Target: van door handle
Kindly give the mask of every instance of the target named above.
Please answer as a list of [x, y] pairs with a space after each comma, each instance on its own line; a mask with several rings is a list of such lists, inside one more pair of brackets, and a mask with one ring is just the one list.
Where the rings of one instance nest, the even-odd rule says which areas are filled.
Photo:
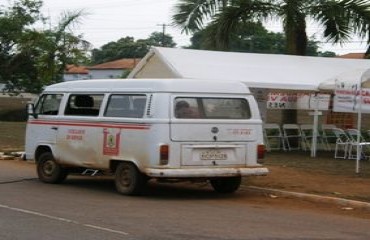
[[58, 127], [51, 127], [52, 130], [58, 130]]

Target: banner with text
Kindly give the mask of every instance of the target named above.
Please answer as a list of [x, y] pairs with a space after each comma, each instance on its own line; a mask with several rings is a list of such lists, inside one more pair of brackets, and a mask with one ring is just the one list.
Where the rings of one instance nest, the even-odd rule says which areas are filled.
[[328, 110], [330, 101], [330, 94], [325, 94], [303, 93], [269, 93], [267, 101], [267, 109], [289, 109], [312, 110], [317, 109], [320, 110]]
[[[361, 103], [361, 107], [361, 112], [366, 113], [370, 113], [370, 89], [366, 88], [359, 90], [357, 90], [357, 85], [353, 85], [346, 88], [343, 84], [341, 87], [335, 89], [335, 94], [333, 106], [333, 111], [338, 112], [353, 112], [353, 113], [357, 112], [360, 107], [360, 103]], [[360, 102], [360, 93], [362, 94], [361, 99], [362, 97], [361, 102]]]

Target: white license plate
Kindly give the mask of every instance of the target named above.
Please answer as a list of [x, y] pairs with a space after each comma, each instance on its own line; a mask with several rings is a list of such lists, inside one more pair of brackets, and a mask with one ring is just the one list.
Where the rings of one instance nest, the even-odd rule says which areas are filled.
[[203, 160], [227, 160], [227, 153], [217, 150], [208, 150], [200, 153], [200, 159]]

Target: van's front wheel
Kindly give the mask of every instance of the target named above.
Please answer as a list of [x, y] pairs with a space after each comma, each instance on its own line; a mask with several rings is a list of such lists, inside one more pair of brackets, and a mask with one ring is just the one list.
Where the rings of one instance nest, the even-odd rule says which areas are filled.
[[214, 190], [219, 193], [231, 193], [235, 192], [240, 186], [241, 184], [241, 177], [223, 177], [225, 178], [221, 178], [211, 179], [210, 182]]
[[136, 195], [140, 193], [143, 189], [145, 185], [146, 181], [145, 182], [145, 177], [137, 168], [134, 164], [125, 162], [121, 162], [117, 167], [115, 173], [115, 185], [117, 190], [120, 194], [127, 195]]
[[57, 163], [54, 158], [51, 152], [46, 152], [42, 154], [41, 154], [37, 162], [37, 171], [38, 177], [42, 182], [49, 183], [59, 183], [63, 182], [66, 178], [68, 174], [68, 171]]

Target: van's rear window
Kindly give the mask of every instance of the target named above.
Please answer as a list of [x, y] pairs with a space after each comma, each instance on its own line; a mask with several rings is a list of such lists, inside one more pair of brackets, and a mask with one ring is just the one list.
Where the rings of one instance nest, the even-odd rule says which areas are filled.
[[249, 104], [247, 100], [242, 98], [221, 98], [181, 97], [177, 97], [174, 104], [175, 108], [174, 111], [175, 118], [199, 119], [247, 119], [251, 118], [251, 113]]

